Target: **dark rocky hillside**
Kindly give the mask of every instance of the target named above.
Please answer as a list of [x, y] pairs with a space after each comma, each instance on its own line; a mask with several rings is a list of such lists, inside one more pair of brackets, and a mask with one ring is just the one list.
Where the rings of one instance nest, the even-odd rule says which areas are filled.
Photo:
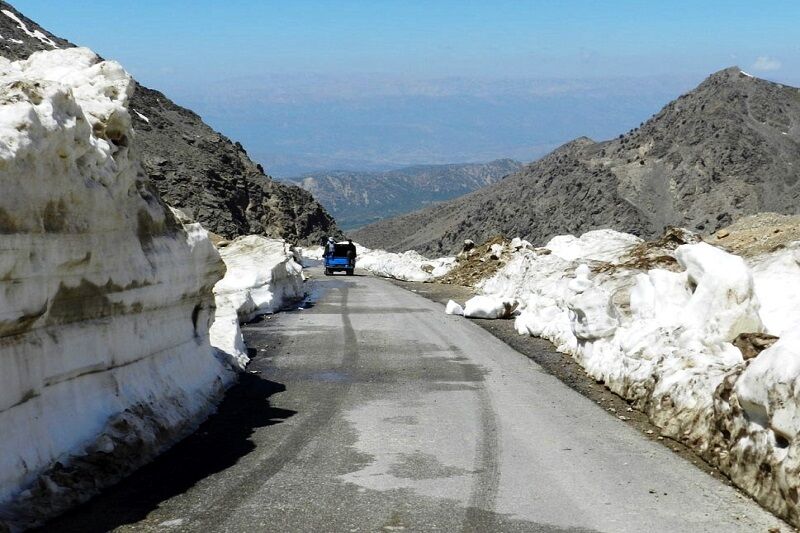
[[[273, 181], [260, 166], [251, 161], [239, 143], [235, 143], [206, 125], [198, 115], [177, 105], [158, 92], [139, 85], [130, 104], [137, 136], [135, 141], [148, 174], [166, 202], [182, 209], [208, 229], [227, 238], [253, 233], [285, 238], [294, 242], [318, 241], [322, 235], [340, 234], [332, 218], [311, 194], [299, 187]], [[23, 23], [27, 31], [5, 13], [0, 12], [0, 55], [13, 60], [24, 59], [36, 51], [74, 45], [51, 34], [1, 0], [0, 10], [9, 11]]]
[[497, 182], [506, 176], [521, 170], [522, 164], [509, 158], [483, 163], [454, 164], [444, 165], [418, 165], [385, 172], [361, 172], [339, 171], [310, 174], [295, 178], [288, 178], [284, 181], [296, 184], [309, 191], [335, 218], [339, 226], [346, 230], [419, 209], [427, 205], [452, 199]]
[[652, 238], [668, 225], [678, 225], [709, 233], [742, 216], [767, 211], [789, 214], [800, 214], [800, 90], [752, 77], [733, 67], [713, 74], [692, 91], [671, 102], [647, 122], [616, 139], [598, 143], [586, 138], [573, 141], [498, 183], [455, 200], [403, 216], [369, 225], [356, 232], [354, 237], [364, 245], [394, 250], [415, 249], [431, 255], [454, 252], [465, 238], [481, 240], [497, 234], [523, 237], [540, 244], [553, 235], [609, 227]]

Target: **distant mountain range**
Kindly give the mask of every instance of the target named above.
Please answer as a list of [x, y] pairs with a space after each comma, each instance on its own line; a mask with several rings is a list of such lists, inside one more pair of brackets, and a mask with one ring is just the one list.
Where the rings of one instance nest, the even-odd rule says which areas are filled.
[[348, 230], [387, 218], [409, 212], [437, 202], [449, 200], [497, 182], [522, 168], [522, 163], [509, 159], [502, 159], [485, 163], [477, 163], [438, 165], [420, 165], [382, 172], [360, 172], [334, 171], [283, 179], [287, 182], [298, 185], [310, 192], [335, 218], [340, 228]]
[[568, 140], [583, 134], [601, 140], [641, 122], [657, 111], [674, 96], [692, 88], [702, 78], [702, 74], [576, 79], [519, 78], [515, 79], [481, 79], [461, 78], [415, 79], [392, 74], [358, 75], [300, 75], [256, 73], [245, 78], [200, 80], [196, 83], [165, 82], [178, 102], [188, 105], [216, 128], [242, 141], [253, 158], [264, 165], [273, 176], [286, 177], [325, 172], [331, 169], [354, 171], [386, 171], [419, 164], [445, 164], [463, 161], [489, 161], [505, 157], [527, 162], [540, 158]]
[[[333, 218], [302, 188], [276, 182], [265, 174], [262, 167], [251, 160], [240, 143], [234, 142], [211, 128], [195, 113], [176, 104], [160, 92], [138, 85], [130, 102], [131, 114], [136, 132], [135, 148], [140, 152], [145, 169], [163, 199], [169, 204], [182, 209], [208, 229], [228, 238], [251, 233], [284, 238], [294, 242], [317, 242], [322, 235], [339, 234]], [[0, 0], [0, 56], [13, 60], [25, 59], [36, 51], [75, 46], [68, 41], [52, 34], [20, 13], [7, 2]]]
[[572, 141], [500, 182], [457, 199], [361, 228], [353, 237], [364, 245], [395, 250], [415, 249], [433, 255], [457, 251], [464, 239], [482, 240], [497, 234], [520, 236], [539, 244], [554, 235], [609, 227], [649, 237], [659, 234], [666, 225], [678, 225], [709, 233], [742, 216], [767, 211], [789, 214], [800, 214], [800, 90], [753, 77], [733, 67], [715, 73], [690, 92], [679, 97], [639, 127], [610, 141], [596, 142], [584, 137]]

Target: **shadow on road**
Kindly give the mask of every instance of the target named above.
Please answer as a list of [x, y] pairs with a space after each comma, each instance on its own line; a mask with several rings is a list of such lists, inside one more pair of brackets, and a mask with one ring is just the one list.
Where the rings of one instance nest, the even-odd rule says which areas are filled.
[[46, 524], [40, 531], [55, 532], [103, 532], [142, 520], [162, 502], [186, 491], [204, 478], [228, 468], [256, 448], [250, 437], [255, 429], [280, 423], [294, 415], [295, 411], [271, 407], [267, 398], [286, 389], [283, 385], [246, 372], [240, 376], [239, 383], [229, 390], [215, 414], [199, 427], [197, 431], [117, 485], [108, 489], [95, 498]]

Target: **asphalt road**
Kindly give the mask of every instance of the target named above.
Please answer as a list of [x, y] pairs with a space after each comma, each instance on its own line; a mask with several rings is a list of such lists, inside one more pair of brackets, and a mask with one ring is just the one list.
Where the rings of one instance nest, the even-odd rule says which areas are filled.
[[628, 426], [468, 320], [445, 315], [442, 306], [382, 280], [366, 276], [323, 276], [316, 270], [311, 301], [304, 308], [266, 318], [246, 327], [246, 339], [255, 357], [240, 385], [231, 390], [218, 413], [197, 433], [128, 480], [46, 527], [46, 531], [343, 531], [454, 531], [761, 532], [782, 524], [756, 504]]

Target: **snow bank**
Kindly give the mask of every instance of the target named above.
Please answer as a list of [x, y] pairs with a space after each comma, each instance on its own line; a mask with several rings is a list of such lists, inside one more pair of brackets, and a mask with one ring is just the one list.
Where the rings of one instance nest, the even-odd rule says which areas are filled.
[[356, 268], [362, 268], [378, 276], [407, 281], [424, 282], [429, 282], [446, 274], [455, 266], [456, 260], [453, 256], [434, 259], [428, 259], [417, 252], [411, 251], [400, 253], [387, 252], [383, 250], [373, 250], [357, 245], [357, 253]]
[[238, 238], [219, 250], [227, 269], [226, 276], [214, 286], [217, 310], [215, 320], [211, 328], [211, 343], [236, 367], [242, 369], [249, 362], [238, 323], [249, 321], [258, 315], [277, 312], [289, 302], [305, 297], [304, 280], [301, 265], [296, 262], [293, 249], [284, 241], [256, 235], [251, 235]]
[[[409, 251], [402, 253], [387, 252], [383, 250], [372, 250], [356, 244], [357, 251], [356, 268], [364, 269], [377, 276], [386, 277], [406, 281], [429, 282], [448, 273], [455, 265], [456, 261], [454, 257], [447, 257], [429, 260], [415, 251]], [[323, 249], [320, 245], [312, 247], [299, 248], [299, 253], [304, 267], [321, 266], [323, 259]]]
[[464, 315], [464, 311], [463, 307], [453, 300], [449, 300], [446, 306], [445, 313], [449, 315], [457, 315], [462, 316]]
[[[0, 58], [0, 183], [0, 451], [0, 500], [6, 513], [28, 509], [31, 522], [90, 495], [94, 491], [147, 460], [195, 427], [211, 410], [234, 374], [214, 356], [208, 333], [214, 310], [213, 287], [224, 273], [224, 263], [199, 225], [183, 227], [151, 188], [131, 146], [133, 135], [127, 101], [134, 87], [129, 76], [116, 62], [102, 62], [86, 48], [38, 52], [25, 61], [13, 62]], [[116, 466], [87, 472], [79, 467], [94, 464], [88, 456]]]
[[750, 259], [754, 281], [754, 287], [756, 295], [760, 303], [760, 315], [768, 333], [779, 336], [789, 332], [796, 327], [800, 317], [800, 278], [798, 272], [800, 261], [800, 242], [795, 242], [782, 250]]
[[304, 268], [307, 267], [321, 266], [323, 262], [323, 257], [324, 251], [322, 246], [314, 246], [310, 247], [297, 247], [295, 250], [299, 257], [299, 262]]
[[496, 297], [488, 295], [477, 295], [468, 300], [465, 304], [463, 311], [464, 316], [471, 318], [493, 319], [510, 318], [518, 306], [516, 300]]
[[[522, 249], [495, 275], [479, 285], [487, 298], [521, 300], [522, 306], [514, 325], [519, 333], [541, 336], [552, 341], [560, 351], [572, 355], [590, 375], [646, 412], [664, 434], [686, 443], [722, 468], [734, 482], [778, 514], [800, 524], [800, 437], [800, 253], [800, 243], [748, 261], [705, 243], [686, 244], [657, 253], [671, 257], [675, 268], [634, 269], [631, 257], [642, 241], [632, 236], [604, 230], [579, 237], [556, 237], [542, 249]], [[755, 358], [747, 361], [733, 343], [738, 335], [769, 332], [782, 338]]]

